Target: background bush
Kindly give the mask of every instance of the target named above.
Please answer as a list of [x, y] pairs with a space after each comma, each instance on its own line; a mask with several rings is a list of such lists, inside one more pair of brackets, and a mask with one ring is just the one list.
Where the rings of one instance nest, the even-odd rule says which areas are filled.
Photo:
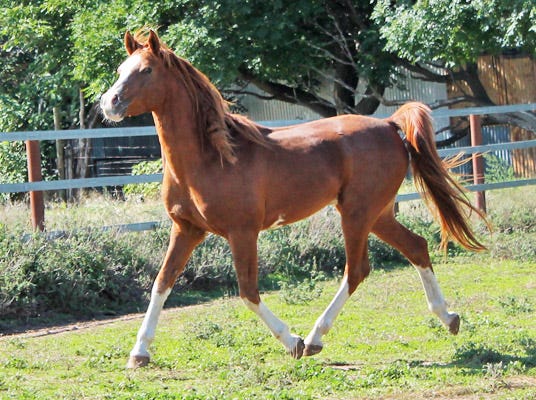
[[[86, 318], [96, 315], [144, 310], [150, 293], [150, 288], [159, 268], [168, 243], [169, 226], [141, 233], [120, 234], [112, 231], [77, 231], [62, 238], [50, 240], [40, 233], [23, 240], [22, 231], [0, 224], [0, 325], [9, 321], [26, 321], [31, 317], [55, 314]], [[296, 224], [262, 232], [258, 243], [261, 290], [281, 289], [281, 296], [289, 303], [308, 302], [319, 294], [316, 283], [324, 279], [334, 277], [341, 278], [345, 263], [344, 246], [338, 213], [330, 206], [310, 218]], [[494, 227], [494, 233], [487, 232], [484, 223], [476, 223], [477, 234], [489, 247], [489, 252], [478, 256], [455, 245], [449, 245], [448, 256], [483, 257], [536, 261], [536, 225], [534, 214], [536, 199], [519, 190], [519, 194], [494, 203], [489, 215]], [[225, 240], [210, 234], [203, 244], [197, 248], [177, 284], [183, 288], [212, 291], [238, 293], [231, 252]], [[419, 203], [404, 206], [398, 218], [408, 228], [427, 239], [433, 260], [445, 261], [445, 254], [437, 250], [439, 243], [438, 227]], [[392, 268], [410, 264], [402, 255], [370, 234], [369, 241], [369, 257], [373, 268]]]
[[[161, 182], [150, 182], [152, 183], [134, 184], [128, 184], [123, 187], [123, 193], [128, 196], [132, 196], [155, 197], [159, 196], [161, 188]], [[151, 161], [143, 161], [135, 165], [132, 169], [132, 175], [138, 175], [162, 173], [162, 159]]]
[[[121, 308], [133, 310], [146, 298], [155, 263], [154, 254], [161, 253], [160, 248], [163, 244], [155, 234], [120, 235], [110, 232], [86, 232], [76, 233], [60, 239], [49, 240], [43, 235], [39, 234], [23, 239], [21, 233], [9, 231], [5, 225], [0, 225], [0, 313], [4, 318], [13, 317], [24, 319], [51, 312], [84, 316], [113, 312]], [[144, 245], [134, 243], [142, 238]]]
[[[16, 183], [25, 182], [27, 179], [27, 170], [25, 150], [23, 142], [0, 142], [0, 183]], [[21, 198], [20, 194], [12, 193], [0, 193], [0, 204], [10, 199]]]

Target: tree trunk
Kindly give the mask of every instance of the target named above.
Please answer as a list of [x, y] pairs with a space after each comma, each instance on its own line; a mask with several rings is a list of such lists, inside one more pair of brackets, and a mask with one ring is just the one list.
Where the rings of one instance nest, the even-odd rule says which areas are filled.
[[[87, 138], [79, 138], [78, 141], [78, 151], [76, 173], [77, 177], [82, 178], [87, 178], [89, 170], [88, 168], [89, 164], [90, 146], [90, 140]], [[79, 89], [79, 97], [80, 109], [79, 113], [80, 129], [82, 130], [86, 129], [86, 125], [85, 118], [86, 120], [85, 109], [85, 101], [82, 89]]]
[[[65, 180], [65, 165], [64, 154], [65, 140], [61, 139], [56, 139], [56, 158], [57, 156], [56, 164], [58, 172], [58, 176], [60, 180]], [[61, 130], [61, 121], [60, 108], [56, 106], [57, 107], [53, 107], [54, 129], [57, 131]], [[59, 197], [65, 202], [67, 199], [65, 190], [59, 190], [58, 193]]]

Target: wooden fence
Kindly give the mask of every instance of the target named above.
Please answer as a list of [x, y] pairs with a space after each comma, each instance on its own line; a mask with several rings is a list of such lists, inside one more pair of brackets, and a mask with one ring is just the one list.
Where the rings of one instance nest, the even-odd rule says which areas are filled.
[[[431, 115], [435, 118], [470, 116], [472, 128], [472, 146], [444, 149], [439, 149], [440, 157], [452, 156], [461, 152], [473, 156], [474, 184], [465, 186], [468, 190], [480, 193], [477, 197], [477, 206], [485, 211], [484, 191], [530, 185], [536, 184], [536, 178], [522, 179], [504, 182], [487, 183], [483, 181], [483, 168], [480, 162], [481, 158], [477, 153], [526, 149], [536, 147], [536, 140], [529, 140], [507, 143], [483, 145], [479, 141], [480, 120], [478, 116], [490, 114], [532, 111], [536, 110], [536, 103], [488, 107], [474, 107], [458, 109], [434, 111]], [[116, 186], [162, 181], [162, 174], [155, 174], [131, 176], [131, 175], [50, 181], [41, 181], [39, 176], [32, 176], [32, 168], [30, 168], [30, 182], [0, 184], [0, 193], [25, 192], [30, 192], [31, 197], [32, 221], [34, 228], [43, 228], [44, 214], [42, 191], [50, 191], [96, 187]], [[28, 160], [39, 166], [40, 162], [36, 161], [36, 152], [40, 147], [34, 145], [42, 140], [47, 140], [139, 136], [149, 136], [156, 135], [154, 127], [144, 127], [130, 128], [107, 128], [84, 130], [42, 131], [0, 133], [0, 141], [26, 141]], [[159, 222], [147, 222], [117, 226], [119, 230], [136, 231], [154, 228]], [[420, 198], [419, 193], [409, 193], [397, 195], [397, 202], [413, 200]], [[264, 121], [263, 125], [278, 126], [296, 124], [304, 121]], [[32, 197], [41, 194], [41, 199]]]

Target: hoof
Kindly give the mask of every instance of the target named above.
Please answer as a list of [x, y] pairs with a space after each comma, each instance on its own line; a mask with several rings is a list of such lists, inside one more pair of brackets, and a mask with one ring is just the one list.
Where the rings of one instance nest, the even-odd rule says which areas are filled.
[[454, 314], [454, 317], [450, 323], [448, 327], [451, 334], [456, 335], [458, 334], [460, 325], [460, 317], [456, 314]]
[[127, 364], [127, 368], [130, 369], [134, 369], [147, 366], [150, 360], [151, 359], [147, 356], [143, 356], [140, 355], [136, 356], [130, 356], [128, 361]]
[[305, 346], [304, 356], [312, 356], [321, 352], [323, 348], [323, 346], [322, 345], [318, 345], [310, 344]]
[[291, 356], [297, 360], [301, 358], [303, 355], [305, 347], [304, 340], [299, 337], [297, 337], [295, 346], [290, 350], [288, 351]]

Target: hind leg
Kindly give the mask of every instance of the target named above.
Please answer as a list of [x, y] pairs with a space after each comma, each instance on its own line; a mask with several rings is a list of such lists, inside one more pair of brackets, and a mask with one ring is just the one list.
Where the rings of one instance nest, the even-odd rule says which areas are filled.
[[415, 267], [419, 274], [426, 296], [429, 308], [442, 322], [449, 330], [453, 334], [457, 334], [459, 329], [460, 319], [456, 313], [450, 313], [447, 309], [447, 305], [433, 271], [428, 251], [426, 240], [420, 236], [415, 234], [399, 223], [395, 218], [392, 208], [388, 208], [380, 217], [372, 228], [372, 232], [380, 238], [400, 251]]

